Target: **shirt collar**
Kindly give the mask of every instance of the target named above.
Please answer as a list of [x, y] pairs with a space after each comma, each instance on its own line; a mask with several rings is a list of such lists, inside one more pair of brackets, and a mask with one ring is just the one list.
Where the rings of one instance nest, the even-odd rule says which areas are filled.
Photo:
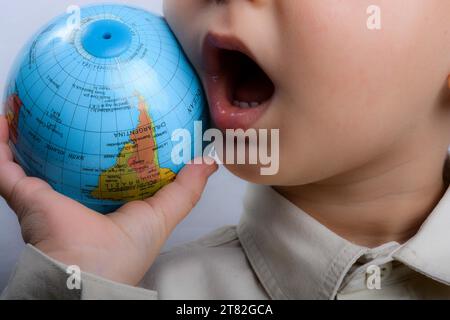
[[[245, 198], [245, 210], [237, 229], [242, 246], [258, 278], [272, 299], [333, 299], [350, 269], [359, 258], [372, 250], [356, 245], [344, 239], [325, 227], [268, 186], [250, 185]], [[450, 226], [450, 187], [414, 238], [393, 251], [392, 257], [431, 278], [450, 285], [450, 241], [448, 241], [448, 226]], [[447, 179], [450, 175], [450, 159], [447, 159], [444, 175]]]
[[[393, 253], [393, 258], [402, 262], [411, 268], [427, 276], [445, 284], [450, 285], [450, 240], [448, 235], [450, 224], [450, 184], [446, 192], [419, 230], [416, 235]], [[450, 181], [450, 151], [444, 169], [444, 179], [449, 185]]]
[[251, 185], [245, 199], [245, 210], [237, 229], [239, 238], [250, 262], [259, 279], [272, 299], [330, 299], [335, 295], [345, 275], [357, 259], [364, 253], [365, 249], [353, 244], [333, 233], [275, 191], [271, 187]]

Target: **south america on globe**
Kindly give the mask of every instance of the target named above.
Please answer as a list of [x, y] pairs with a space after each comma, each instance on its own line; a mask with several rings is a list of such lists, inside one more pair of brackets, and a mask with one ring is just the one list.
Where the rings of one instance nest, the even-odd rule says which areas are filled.
[[[45, 180], [57, 191], [101, 213], [112, 212], [125, 203], [150, 197], [163, 187], [174, 180], [183, 165], [174, 162], [171, 156], [174, 143], [171, 138], [173, 133], [180, 129], [187, 130], [194, 136], [196, 122], [201, 121], [206, 130], [208, 120], [206, 104], [202, 87], [192, 67], [163, 17], [130, 6], [109, 4], [80, 8], [78, 23], [73, 23], [70, 13], [56, 18], [35, 35], [24, 48], [13, 67], [7, 85], [5, 97], [5, 108], [10, 134], [10, 144], [16, 160], [29, 175]], [[196, 156], [192, 142], [192, 157]]]

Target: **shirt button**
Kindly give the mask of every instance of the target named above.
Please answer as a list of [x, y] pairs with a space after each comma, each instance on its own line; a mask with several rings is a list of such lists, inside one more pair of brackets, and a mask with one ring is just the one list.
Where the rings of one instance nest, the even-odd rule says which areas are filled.
[[392, 269], [392, 264], [391, 262], [380, 265], [371, 265], [367, 268], [366, 273], [366, 284], [367, 288], [371, 290], [375, 289], [379, 290], [382, 289], [382, 283], [390, 276]]
[[384, 264], [380, 266], [380, 272], [381, 278], [382, 280], [386, 280], [390, 275], [392, 272], [392, 262], [391, 262]]

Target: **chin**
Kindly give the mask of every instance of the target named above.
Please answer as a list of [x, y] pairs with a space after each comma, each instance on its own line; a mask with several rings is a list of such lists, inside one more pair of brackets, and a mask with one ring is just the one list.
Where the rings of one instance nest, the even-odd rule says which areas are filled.
[[264, 166], [254, 165], [225, 165], [226, 169], [239, 178], [244, 180], [250, 183], [262, 185], [268, 185], [272, 186], [279, 185], [286, 185], [282, 182], [287, 182], [283, 177], [281, 172], [275, 175], [261, 175], [261, 170]]

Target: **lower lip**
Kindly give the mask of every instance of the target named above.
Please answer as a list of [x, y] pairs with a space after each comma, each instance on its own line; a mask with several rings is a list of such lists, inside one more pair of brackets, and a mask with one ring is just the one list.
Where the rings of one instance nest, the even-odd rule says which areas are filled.
[[235, 106], [230, 102], [230, 98], [227, 92], [225, 79], [219, 76], [207, 76], [206, 83], [206, 89], [208, 97], [212, 119], [216, 127], [223, 130], [230, 129], [241, 129], [246, 130], [255, 126], [255, 124], [267, 110], [270, 103], [270, 100], [263, 103], [257, 107], [243, 109]]

